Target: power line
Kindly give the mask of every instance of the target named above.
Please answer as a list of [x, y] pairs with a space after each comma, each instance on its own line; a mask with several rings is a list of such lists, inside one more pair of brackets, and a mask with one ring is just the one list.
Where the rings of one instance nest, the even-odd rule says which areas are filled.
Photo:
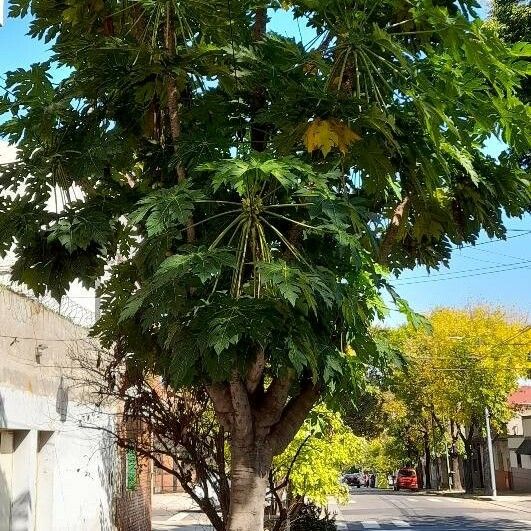
[[[505, 253], [502, 253], [488, 249], [473, 249], [479, 252], [485, 253], [492, 254], [505, 257], [524, 262], [526, 262], [529, 260], [526, 258], [524, 258], [512, 255], [509, 255]], [[466, 255], [462, 256], [462, 255], [459, 256], [464, 257], [469, 257]]]
[[66, 342], [85, 341], [90, 342], [91, 338], [87, 337], [73, 338], [68, 339], [52, 338], [33, 337], [16, 335], [12, 335], [0, 334], [0, 338], [10, 339], [15, 341], [22, 340], [42, 341], [49, 342]]
[[480, 246], [494, 243], [524, 236], [531, 234], [531, 230], [524, 230], [526, 231], [519, 234], [511, 236], [507, 236], [506, 238], [491, 239], [487, 241], [478, 243], [468, 244], [460, 246], [456, 246], [457, 249], [474, 248]]
[[409, 285], [421, 283], [442, 281], [445, 280], [452, 280], [471, 277], [504, 272], [515, 270], [523, 269], [527, 269], [531, 268], [531, 264], [526, 264], [528, 265], [513, 267], [509, 267], [504, 269], [500, 269], [492, 271], [486, 271], [477, 273], [467, 274], [463, 275], [455, 272], [455, 276], [446, 276], [443, 278], [427, 278], [423, 280], [416, 280], [412, 282], [398, 280], [396, 283], [398, 285]]
[[455, 275], [465, 273], [495, 269], [513, 267], [529, 263], [531, 265], [531, 260], [527, 260], [524, 262], [500, 263], [495, 264], [495, 265], [472, 268], [455, 271], [450, 271], [438, 273], [417, 276], [406, 278], [405, 277], [404, 281], [409, 281], [409, 280], [429, 278], [431, 279], [436, 278], [443, 276]]

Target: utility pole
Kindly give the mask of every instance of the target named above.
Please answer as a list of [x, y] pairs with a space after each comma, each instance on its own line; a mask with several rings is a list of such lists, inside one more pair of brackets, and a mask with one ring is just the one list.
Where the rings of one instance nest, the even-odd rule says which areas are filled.
[[490, 470], [491, 481], [492, 497], [496, 497], [497, 494], [494, 463], [492, 442], [490, 424], [490, 413], [488, 407], [485, 407], [486, 428], [487, 436], [487, 441], [489, 458]]

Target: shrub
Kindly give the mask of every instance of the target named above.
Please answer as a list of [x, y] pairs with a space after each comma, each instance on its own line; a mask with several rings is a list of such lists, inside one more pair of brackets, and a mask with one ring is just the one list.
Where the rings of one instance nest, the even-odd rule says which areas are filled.
[[296, 517], [292, 521], [290, 527], [291, 531], [336, 531], [335, 517], [330, 515], [325, 511], [314, 504], [309, 503], [302, 506]]

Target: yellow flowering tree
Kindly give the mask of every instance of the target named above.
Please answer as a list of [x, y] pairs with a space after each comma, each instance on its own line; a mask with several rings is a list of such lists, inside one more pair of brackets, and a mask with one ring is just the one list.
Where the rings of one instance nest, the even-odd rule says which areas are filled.
[[502, 430], [511, 415], [507, 402], [508, 395], [516, 388], [518, 379], [527, 372], [531, 327], [526, 325], [523, 320], [501, 309], [480, 306], [463, 310], [443, 308], [434, 311], [429, 318], [433, 330], [417, 330], [405, 325], [394, 334], [394, 338], [408, 358], [407, 372], [397, 376], [398, 386], [409, 391], [401, 393], [401, 398], [410, 402], [409, 406], [429, 413], [441, 432], [449, 428], [454, 443], [460, 441], [464, 448], [466, 458], [465, 475], [465, 489], [472, 489], [471, 460], [473, 439], [483, 432], [485, 407], [489, 408], [494, 429]]
[[348, 488], [340, 482], [341, 473], [353, 465], [360, 465], [366, 454], [366, 442], [364, 438], [358, 437], [344, 424], [340, 415], [329, 410], [323, 404], [314, 409], [285, 451], [274, 459], [273, 475], [276, 486], [284, 486], [289, 492], [289, 497], [294, 500], [304, 498], [321, 506], [325, 506], [329, 497], [333, 496], [344, 503], [348, 500]]

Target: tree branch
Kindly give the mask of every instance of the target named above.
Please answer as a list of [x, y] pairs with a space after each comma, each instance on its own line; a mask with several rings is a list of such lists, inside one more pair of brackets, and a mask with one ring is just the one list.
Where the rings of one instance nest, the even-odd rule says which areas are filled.
[[399, 236], [400, 231], [407, 218], [407, 212], [410, 202], [410, 197], [406, 196], [397, 206], [394, 211], [393, 216], [385, 234], [381, 240], [378, 258], [378, 262], [385, 265], [388, 261], [389, 255]]
[[263, 348], [259, 346], [257, 350], [255, 359], [249, 368], [247, 372], [246, 379], [246, 387], [249, 394], [254, 394], [258, 386], [262, 380], [262, 378], [265, 366], [265, 352]]
[[207, 391], [213, 404], [214, 409], [221, 425], [228, 431], [232, 430], [234, 412], [229, 387], [226, 385], [217, 383], [206, 386]]
[[281, 417], [283, 409], [284, 409], [294, 377], [293, 372], [281, 378], [280, 377], [274, 378], [267, 389], [263, 399], [256, 410], [255, 415], [258, 426], [267, 428], [277, 423]]
[[253, 418], [248, 394], [245, 385], [237, 371], [234, 371], [229, 384], [233, 410], [233, 423], [231, 433], [234, 442], [248, 444], [252, 442], [254, 433], [253, 424]]
[[318, 387], [314, 384], [310, 382], [303, 387], [299, 395], [292, 398], [284, 409], [280, 420], [272, 427], [269, 438], [273, 453], [273, 455], [278, 455], [284, 450], [296, 434], [309, 412], [316, 402], [320, 394]]
[[292, 459], [288, 468], [285, 476], [280, 484], [276, 486], [276, 489], [280, 489], [286, 487], [288, 484], [292, 470], [302, 450], [312, 436], [311, 434], [308, 434], [299, 446]]
[[[167, 104], [169, 117], [170, 127], [174, 149], [177, 155], [177, 142], [181, 136], [180, 93], [173, 73], [168, 76], [167, 83]], [[175, 37], [175, 29], [173, 21], [173, 15], [170, 2], [167, 8], [166, 14], [165, 37], [165, 45], [171, 60], [175, 59], [176, 46]], [[178, 183], [184, 182], [186, 176], [185, 169], [177, 159], [175, 170]], [[195, 228], [193, 225], [193, 219], [187, 220], [187, 241], [191, 242], [195, 241]]]

